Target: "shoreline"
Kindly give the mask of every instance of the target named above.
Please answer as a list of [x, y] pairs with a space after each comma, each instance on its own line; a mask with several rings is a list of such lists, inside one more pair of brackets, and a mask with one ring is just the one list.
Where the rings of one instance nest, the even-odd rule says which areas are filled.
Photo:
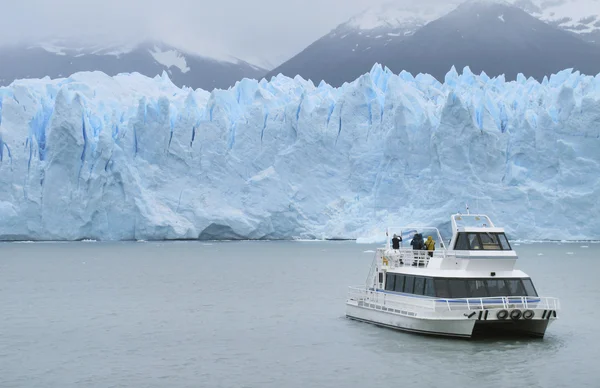
[[[358, 239], [216, 239], [210, 240], [188, 239], [173, 239], [139, 240], [104, 240], [82, 239], [76, 240], [0, 240], [0, 244], [8, 244], [13, 243], [20, 244], [63, 243], [141, 243], [174, 242], [220, 243], [231, 242], [305, 242], [309, 243], [314, 242], [354, 242], [358, 245], [380, 245], [384, 242], [359, 242]], [[585, 243], [600, 244], [600, 239], [580, 240], [559, 240], [550, 239], [546, 240], [509, 240], [510, 243], [519, 245], [524, 244], [545, 243], [562, 244]]]

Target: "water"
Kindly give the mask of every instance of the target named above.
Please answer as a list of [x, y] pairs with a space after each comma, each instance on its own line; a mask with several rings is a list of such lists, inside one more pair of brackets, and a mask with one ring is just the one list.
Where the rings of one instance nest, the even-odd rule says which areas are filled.
[[469, 341], [428, 337], [388, 330], [344, 318], [346, 287], [363, 283], [372, 259], [374, 246], [343, 242], [235, 242], [225, 243], [175, 242], [167, 243], [0, 243], [0, 388], [23, 387], [371, 387], [417, 386], [424, 387], [456, 387], [482, 383], [487, 387], [504, 387], [514, 384], [531, 387], [600, 387], [596, 364], [600, 356], [599, 301], [600, 244], [584, 243], [554, 244], [521, 244], [515, 247], [521, 255], [518, 267], [531, 275], [540, 294], [560, 297], [563, 309], [558, 320], [551, 325], [544, 340], [519, 340]]

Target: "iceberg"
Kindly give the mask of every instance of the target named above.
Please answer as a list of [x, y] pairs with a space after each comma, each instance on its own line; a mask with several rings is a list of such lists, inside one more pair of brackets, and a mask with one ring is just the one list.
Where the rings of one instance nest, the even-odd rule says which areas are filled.
[[426, 225], [448, 230], [450, 213], [463, 212], [467, 202], [472, 210], [486, 213], [514, 239], [599, 239], [600, 219], [600, 76], [588, 76], [567, 69], [540, 82], [523, 76], [512, 82], [451, 68], [443, 84], [426, 74], [395, 73], [376, 64], [369, 73], [338, 88], [300, 78], [274, 77], [269, 81], [244, 79], [228, 90], [206, 91], [175, 87], [166, 74], [151, 78], [135, 73], [111, 77], [99, 72], [77, 73], [62, 79], [20, 80], [0, 89], [0, 240], [27, 240], [290, 239], [381, 239], [387, 225]]

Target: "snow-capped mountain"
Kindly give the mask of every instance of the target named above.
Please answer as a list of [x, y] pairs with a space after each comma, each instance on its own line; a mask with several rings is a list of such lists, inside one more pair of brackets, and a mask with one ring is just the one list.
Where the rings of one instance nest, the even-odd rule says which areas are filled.
[[442, 3], [436, 0], [424, 0], [417, 2], [392, 2], [370, 8], [355, 16], [341, 26], [362, 31], [370, 31], [380, 29], [405, 29], [409, 34], [427, 23], [437, 19], [447, 14], [461, 4], [482, 2], [515, 5], [537, 18], [547, 23], [577, 34], [588, 40], [594, 40], [593, 37], [600, 33], [600, 0], [447, 0]]
[[359, 72], [353, 71], [349, 72], [346, 66], [353, 67], [357, 63], [362, 62], [363, 58], [377, 58], [378, 54], [387, 50], [390, 43], [401, 41], [412, 35], [423, 26], [453, 9], [455, 4], [441, 5], [431, 0], [425, 0], [417, 4], [411, 3], [399, 9], [397, 3], [390, 3], [371, 8], [345, 22], [269, 73], [267, 78], [281, 73], [290, 76], [298, 74], [318, 82], [323, 77], [328, 82], [338, 85], [345, 81], [349, 81], [370, 68], [375, 61], [366, 67], [361, 66]]
[[352, 18], [338, 27], [350, 30], [367, 31], [371, 31], [380, 29], [385, 30], [401, 30], [409, 35], [426, 24], [448, 13], [456, 7], [459, 3], [451, 0], [442, 4], [438, 1], [426, 0], [415, 3], [411, 2], [400, 6], [396, 3], [386, 3], [368, 9]]
[[577, 34], [585, 40], [595, 43], [600, 44], [600, 1], [596, 0], [556, 0], [552, 1], [544, 0], [509, 0], [515, 5], [523, 9], [541, 20], [570, 32]]
[[[335, 85], [352, 80], [369, 69], [376, 62], [390, 66], [393, 70], [430, 71], [436, 66], [435, 76], [442, 79], [450, 66], [468, 64], [474, 69], [489, 69], [490, 75], [505, 74], [514, 78], [519, 71], [539, 78], [568, 66], [574, 66], [582, 70], [596, 72], [600, 70], [592, 61], [598, 50], [596, 46], [582, 43], [580, 38], [590, 41], [599, 28], [593, 27], [595, 16], [590, 16], [581, 21], [575, 11], [564, 5], [578, 0], [560, 0], [550, 3], [540, 0], [511, 0], [507, 2], [488, 0], [455, 1], [451, 0], [441, 5], [437, 1], [426, 0], [400, 7], [396, 2], [370, 9], [352, 18], [309, 46], [300, 53], [269, 73], [268, 77], [281, 73], [290, 76], [298, 74], [317, 82], [323, 79]], [[437, 41], [427, 42], [418, 40], [433, 32], [432, 23], [442, 20], [449, 21], [448, 16], [458, 12], [464, 15], [458, 24], [446, 23], [447, 33], [437, 28]], [[455, 46], [470, 43], [474, 56], [467, 63], [459, 58], [455, 59], [450, 49]], [[494, 63], [484, 56], [475, 56], [476, 50], [486, 50], [500, 44], [505, 57]], [[437, 42], [446, 42], [438, 53], [426, 54], [428, 63], [415, 57], [417, 51], [421, 53], [427, 50], [427, 44], [437, 47]], [[553, 53], [550, 57], [546, 54], [536, 58], [534, 53], [541, 49]], [[533, 50], [521, 50], [524, 43], [532, 46]], [[460, 41], [450, 42], [447, 36], [456, 36]], [[553, 46], [549, 36], [561, 43]], [[505, 13], [517, 15], [508, 21]], [[482, 35], [494, 40], [482, 41]], [[567, 58], [574, 52], [577, 59]], [[595, 8], [589, 7], [589, 12], [596, 12]], [[590, 28], [584, 30], [583, 21]], [[487, 26], [481, 20], [490, 20]], [[464, 31], [457, 36], [454, 31]], [[518, 30], [522, 35], [518, 35], [513, 32]], [[590, 0], [592, 4], [600, 4]], [[562, 52], [557, 47], [567, 51]]]
[[93, 45], [77, 44], [60, 40], [33, 44], [23, 44], [0, 47], [0, 85], [7, 85], [16, 79], [49, 77], [54, 78], [67, 77], [76, 72], [98, 70], [110, 75], [128, 72], [137, 72], [152, 77], [166, 71], [176, 85], [211, 90], [215, 88], [228, 88], [244, 77], [259, 78], [265, 74], [267, 70], [235, 58], [226, 56], [208, 57], [192, 54], [163, 43], [149, 41], [127, 45]]

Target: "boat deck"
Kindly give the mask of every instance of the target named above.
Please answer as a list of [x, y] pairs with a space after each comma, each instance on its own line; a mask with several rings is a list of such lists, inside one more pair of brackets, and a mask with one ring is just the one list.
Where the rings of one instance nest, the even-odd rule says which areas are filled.
[[385, 266], [391, 269], [403, 267], [416, 267], [427, 268], [431, 260], [435, 258], [438, 259], [444, 259], [450, 257], [456, 257], [454, 253], [451, 253], [444, 250], [433, 251], [433, 256], [429, 256], [429, 252], [422, 250], [414, 250], [411, 248], [401, 248], [397, 250], [382, 248], [378, 248], [376, 257], [378, 258], [380, 265]]
[[555, 311], [560, 309], [560, 304], [557, 298], [549, 297], [527, 296], [499, 297], [465, 298], [428, 298], [409, 296], [377, 290], [369, 290], [362, 287], [349, 287], [348, 296], [348, 301], [356, 301], [359, 305], [385, 311], [393, 312], [394, 310], [405, 311], [412, 311], [417, 310], [433, 312], [454, 311], [477, 311], [489, 309], [536, 309], [551, 310]]

